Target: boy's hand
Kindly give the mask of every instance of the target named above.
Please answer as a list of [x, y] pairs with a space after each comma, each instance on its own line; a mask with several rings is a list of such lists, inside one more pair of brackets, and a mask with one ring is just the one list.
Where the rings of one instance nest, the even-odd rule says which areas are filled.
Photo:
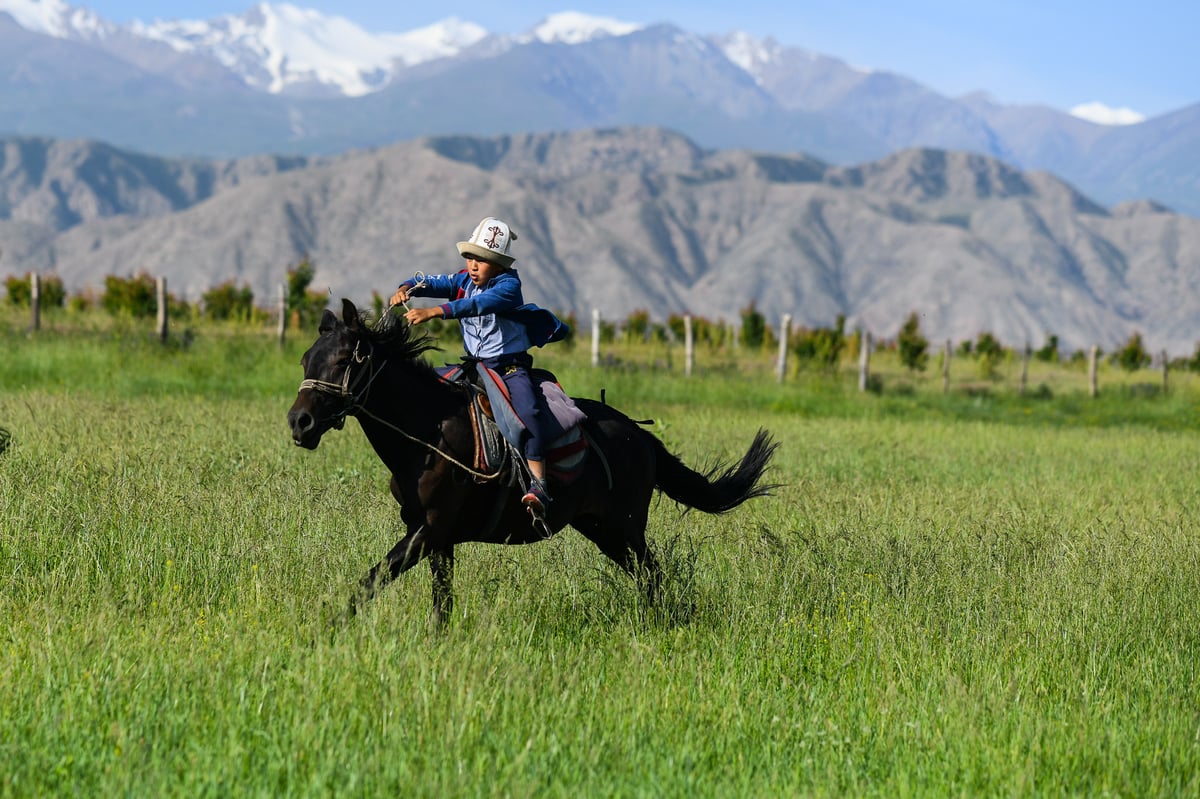
[[442, 310], [440, 306], [430, 308], [419, 308], [408, 310], [404, 315], [406, 320], [411, 324], [416, 325], [435, 318], [443, 318]]
[[407, 302], [409, 299], [408, 289], [402, 286], [401, 286], [390, 299], [389, 304], [392, 306], [399, 305]]

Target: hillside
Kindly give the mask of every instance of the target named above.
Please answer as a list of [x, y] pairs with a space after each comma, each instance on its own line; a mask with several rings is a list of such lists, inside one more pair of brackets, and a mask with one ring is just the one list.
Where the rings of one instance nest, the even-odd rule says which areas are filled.
[[458, 269], [454, 246], [484, 214], [501, 215], [521, 234], [515, 251], [530, 300], [584, 317], [595, 307], [612, 319], [644, 307], [660, 318], [677, 311], [730, 320], [752, 301], [774, 321], [787, 312], [804, 325], [829, 325], [839, 313], [881, 336], [893, 336], [909, 311], [917, 310], [930, 340], [973, 338], [986, 329], [1008, 343], [1038, 345], [1052, 332], [1067, 348], [1113, 347], [1138, 329], [1151, 347], [1189, 355], [1200, 338], [1200, 222], [1149, 203], [1126, 204], [1110, 211], [1048, 173], [1025, 172], [986, 156], [918, 148], [852, 167], [834, 167], [808, 157], [733, 150], [704, 150], [680, 135], [651, 127], [538, 135], [429, 138], [330, 159], [255, 159], [211, 162], [149, 158], [89, 143], [12, 139], [0, 142], [0, 235], [4, 236], [2, 272], [57, 271], [73, 290], [100, 285], [104, 275], [144, 271], [167, 276], [172, 290], [191, 299], [224, 279], [248, 283], [264, 303], [274, 295], [286, 269], [309, 253], [317, 266], [317, 283], [335, 295], [364, 299], [414, 273]]

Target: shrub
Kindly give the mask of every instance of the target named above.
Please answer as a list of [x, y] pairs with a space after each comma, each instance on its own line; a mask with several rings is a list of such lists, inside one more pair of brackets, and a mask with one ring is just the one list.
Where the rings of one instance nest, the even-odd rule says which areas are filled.
[[308, 288], [315, 275], [315, 268], [307, 255], [296, 267], [287, 271], [287, 305], [291, 312], [294, 325], [303, 329], [315, 326], [328, 304], [328, 297], [324, 293], [313, 291]]
[[833, 327], [812, 329], [800, 328], [791, 336], [791, 348], [801, 363], [814, 363], [829, 371], [836, 367], [846, 346], [845, 325], [845, 315], [839, 314]]
[[145, 318], [155, 316], [157, 308], [155, 279], [144, 272], [127, 278], [110, 275], [105, 277], [104, 282], [105, 288], [101, 298], [101, 306], [112, 315], [129, 315], [135, 318]]
[[624, 338], [627, 343], [633, 343], [654, 340], [665, 340], [665, 332], [660, 326], [654, 325], [651, 321], [648, 310], [639, 309], [632, 312], [628, 315], [624, 323]]
[[1004, 348], [996, 337], [987, 330], [979, 334], [974, 346], [980, 376], [986, 379], [993, 379], [997, 377], [997, 368], [1000, 361], [1004, 356], [1005, 352]]
[[762, 348], [767, 342], [767, 329], [765, 317], [757, 309], [753, 300], [747, 307], [742, 309], [740, 313], [742, 325], [742, 344], [749, 348]]
[[1059, 344], [1059, 340], [1057, 336], [1052, 334], [1047, 336], [1045, 344], [1033, 354], [1040, 361], [1048, 363], [1057, 363], [1059, 359], [1059, 353], [1058, 348]]
[[1200, 343], [1198, 343], [1195, 348], [1193, 355], [1185, 361], [1185, 367], [1189, 370], [1195, 372], [1200, 372]]
[[205, 315], [214, 320], [227, 320], [231, 319], [248, 320], [253, 316], [253, 293], [248, 285], [236, 286], [233, 280], [228, 280], [203, 293], [202, 300]]
[[[62, 280], [55, 274], [40, 276], [39, 282], [41, 307], [63, 307], [66, 300], [66, 293]], [[30, 276], [19, 277], [10, 275], [5, 281], [5, 286], [9, 303], [19, 307], [30, 307], [32, 299], [32, 280]]]
[[918, 314], [913, 310], [901, 328], [898, 337], [898, 349], [901, 363], [911, 371], [923, 371], [926, 367], [928, 360], [928, 341], [920, 332]]
[[[691, 315], [691, 322], [694, 344], [699, 345], [704, 344], [714, 348], [720, 345], [724, 340], [724, 325], [710, 321], [706, 317]], [[668, 318], [664, 332], [669, 331], [676, 341], [683, 343], [686, 337], [685, 314], [671, 314]]]
[[1114, 353], [1115, 360], [1126, 372], [1133, 372], [1139, 369], [1147, 367], [1151, 364], [1152, 358], [1146, 349], [1140, 332], [1135, 331], [1121, 349]]

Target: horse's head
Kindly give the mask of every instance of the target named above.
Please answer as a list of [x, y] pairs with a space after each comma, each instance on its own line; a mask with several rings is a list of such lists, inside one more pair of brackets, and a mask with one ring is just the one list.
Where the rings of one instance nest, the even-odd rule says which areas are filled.
[[304, 374], [295, 402], [287, 414], [294, 443], [309, 449], [316, 449], [324, 433], [331, 428], [340, 429], [348, 415], [369, 387], [376, 367], [372, 362], [372, 347], [356, 307], [349, 299], [343, 299], [342, 320], [329, 310], [325, 310], [319, 325], [319, 337], [300, 359]]

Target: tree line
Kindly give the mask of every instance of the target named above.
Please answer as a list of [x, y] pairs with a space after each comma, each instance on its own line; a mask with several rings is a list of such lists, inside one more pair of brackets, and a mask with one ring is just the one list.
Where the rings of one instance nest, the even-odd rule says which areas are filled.
[[[739, 325], [675, 312], [659, 323], [644, 308], [633, 311], [622, 320], [601, 320], [600, 340], [606, 343], [669, 342], [682, 341], [688, 317], [694, 344], [712, 349], [736, 346], [750, 350], [776, 350], [782, 334], [787, 336], [787, 352], [803, 368], [836, 370], [843, 361], [858, 357], [865, 333], [860, 329], [846, 331], [845, 316], [840, 313], [831, 326], [798, 326], [785, 332], [775, 330], [753, 302], [739, 311]], [[61, 279], [52, 273], [39, 278], [39, 302], [43, 308], [68, 307], [79, 312], [97, 307], [115, 316], [150, 319], [158, 312], [154, 276], [141, 272], [128, 277], [105, 276], [103, 291], [68, 294]], [[267, 324], [277, 312], [258, 305], [249, 285], [226, 280], [203, 293], [198, 303], [190, 303], [167, 293], [168, 316], [175, 319], [206, 318], [216, 321], [236, 321]], [[310, 289], [316, 271], [311, 259], [305, 258], [286, 272], [283, 300], [290, 316], [289, 327], [301, 328], [314, 325], [328, 304], [328, 294]], [[870, 342], [875, 350], [894, 350], [901, 364], [913, 372], [923, 372], [931, 361], [931, 344], [920, 328], [919, 315], [914, 310], [907, 317], [893, 338], [880, 337]], [[958, 342], [954, 356], [975, 361], [981, 378], [994, 378], [1000, 364], [1024, 353], [1020, 349], [1002, 344], [990, 331], [981, 331], [975, 338]], [[1154, 359], [1137, 330], [1112, 353], [1099, 353], [1111, 363], [1131, 372], [1150, 366]], [[1048, 333], [1042, 345], [1028, 354], [1039, 361], [1083, 366], [1090, 354], [1080, 349], [1064, 356], [1057, 336]], [[22, 308], [32, 304], [32, 276], [8, 276], [4, 282], [8, 303]], [[1173, 359], [1170, 366], [1200, 372], [1200, 344], [1191, 356]], [[440, 337], [458, 338], [458, 326], [434, 322], [431, 332]], [[377, 319], [386, 311], [386, 298], [373, 291], [372, 305]], [[572, 331], [569, 344], [580, 328], [573, 313], [562, 314]]]

